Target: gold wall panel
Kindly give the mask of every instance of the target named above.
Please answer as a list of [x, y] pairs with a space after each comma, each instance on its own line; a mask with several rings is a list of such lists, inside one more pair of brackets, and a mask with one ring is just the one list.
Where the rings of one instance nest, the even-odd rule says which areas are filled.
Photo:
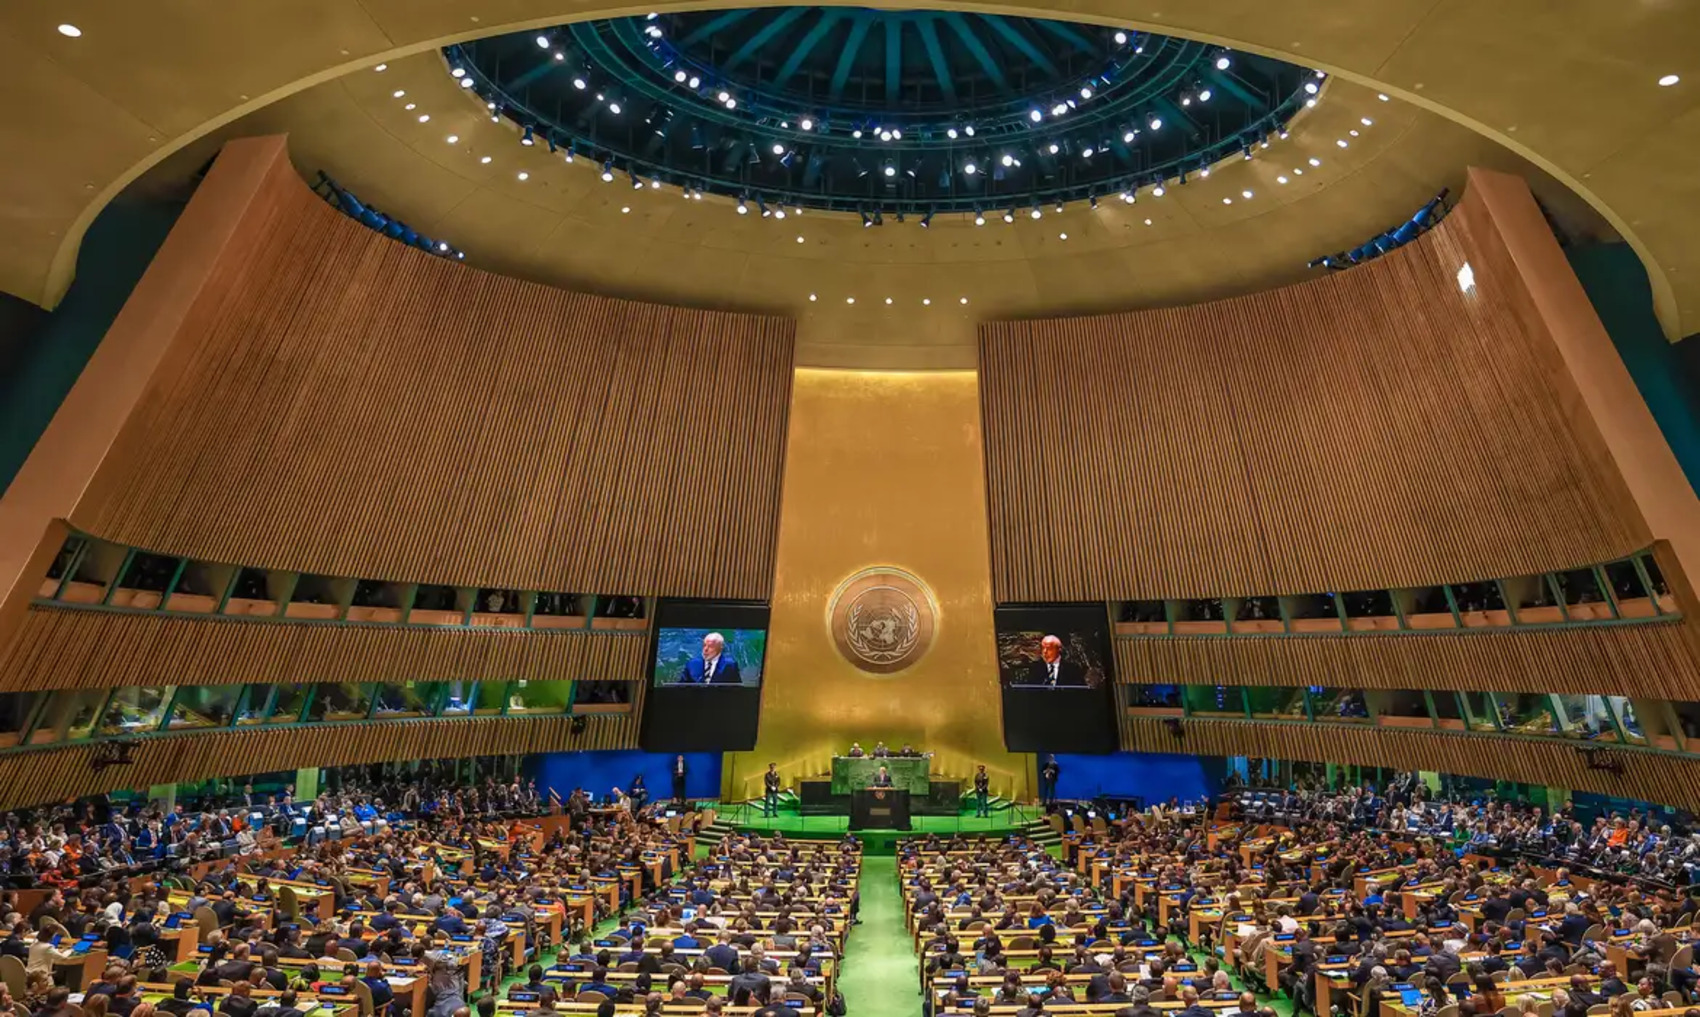
[[[1133, 751], [1306, 760], [1434, 771], [1589, 791], [1690, 808], [1700, 807], [1700, 759], [1659, 752], [1614, 750], [1609, 746], [1579, 744], [1561, 740], [1384, 728], [1351, 725], [1186, 719], [1179, 738], [1163, 719], [1123, 715], [1121, 724], [1123, 747]], [[1598, 747], [1624, 766], [1622, 775], [1589, 767], [1584, 750]]]
[[648, 634], [420, 626], [378, 626], [190, 617], [35, 606], [28, 612], [14, 641], [0, 649], [0, 690], [97, 688], [142, 685], [202, 685], [255, 682], [462, 680], [642, 680], [646, 675]]
[[216, 777], [237, 776], [310, 766], [341, 766], [393, 761], [637, 747], [642, 688], [636, 705], [628, 713], [587, 715], [584, 730], [573, 733], [571, 717], [457, 718], [242, 729], [138, 739], [133, 745], [134, 763], [96, 771], [90, 768], [96, 742], [0, 755], [0, 808], [26, 807], [122, 788], [137, 788]]
[[[996, 793], [1027, 795], [1031, 759], [1003, 749], [994, 640], [977, 387], [973, 374], [965, 372], [903, 373], [806, 370], [796, 372], [789, 426], [767, 666], [757, 749], [728, 756], [723, 778], [727, 794], [753, 795], [768, 761], [776, 762], [787, 781], [828, 772], [830, 757], [857, 739], [868, 749], [879, 739], [896, 748], [906, 742], [935, 753], [934, 773], [967, 778], [976, 763], [986, 763]], [[846, 578], [877, 565], [903, 569], [927, 585], [938, 605], [932, 649], [906, 670], [884, 676], [863, 672], [839, 653], [827, 624], [830, 597]]]

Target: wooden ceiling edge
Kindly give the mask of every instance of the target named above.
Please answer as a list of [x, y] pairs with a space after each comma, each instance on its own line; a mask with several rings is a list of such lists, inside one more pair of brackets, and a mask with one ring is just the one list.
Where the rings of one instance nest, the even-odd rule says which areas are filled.
[[[1634, 250], [1647, 274], [1657, 319], [1669, 342], [1676, 342], [1688, 333], [1667, 273], [1629, 221], [1577, 177], [1506, 133], [1416, 92], [1305, 54], [1205, 32], [1177, 32], [1174, 27], [1139, 19], [1110, 19], [1073, 11], [1068, 16], [1079, 23], [1123, 27], [1221, 45], [1317, 69], [1395, 97], [1436, 114], [1491, 140], [1547, 173], [1598, 212]], [[479, 26], [476, 30], [425, 40], [353, 58], [288, 83], [230, 109], [161, 144], [98, 191], [68, 227], [51, 260], [39, 295], [28, 299], [51, 311], [70, 288], [84, 236], [96, 217], [131, 183], [170, 155], [215, 129], [303, 90], [379, 63], [403, 58], [467, 40], [640, 12], [615, 6], [598, 12], [581, 11], [573, 18], [539, 18]], [[952, 10], [978, 9], [961, 1], [896, 0], [895, 7]], [[1058, 19], [1059, 11], [1016, 5], [999, 13], [1046, 19]], [[708, 9], [696, 1], [662, 6], [669, 11]], [[851, 6], [850, 0], [828, 0], [829, 4]]]

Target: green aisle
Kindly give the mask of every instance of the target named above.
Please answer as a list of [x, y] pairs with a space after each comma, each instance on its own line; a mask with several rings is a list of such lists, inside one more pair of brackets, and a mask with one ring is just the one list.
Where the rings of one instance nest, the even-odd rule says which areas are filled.
[[864, 856], [860, 882], [860, 914], [862, 924], [854, 928], [849, 938], [839, 989], [844, 996], [847, 1010], [852, 1017], [898, 1017], [920, 1013], [917, 961], [912, 948], [912, 940], [905, 924], [896, 872], [896, 859], [890, 856]]

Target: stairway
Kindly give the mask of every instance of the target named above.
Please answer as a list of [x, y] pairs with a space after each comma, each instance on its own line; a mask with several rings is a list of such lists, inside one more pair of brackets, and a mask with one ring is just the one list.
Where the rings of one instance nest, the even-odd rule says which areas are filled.
[[1041, 819], [1028, 822], [1023, 828], [1023, 833], [1026, 837], [1042, 847], [1048, 848], [1061, 846], [1062, 842], [1061, 837], [1049, 822]]
[[733, 826], [717, 816], [714, 822], [698, 831], [695, 836], [698, 847], [702, 849], [711, 850], [719, 845], [722, 839], [733, 830]]

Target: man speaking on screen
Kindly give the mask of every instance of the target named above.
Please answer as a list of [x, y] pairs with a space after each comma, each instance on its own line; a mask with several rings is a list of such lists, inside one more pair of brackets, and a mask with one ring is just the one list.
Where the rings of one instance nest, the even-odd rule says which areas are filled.
[[687, 661], [678, 679], [678, 684], [741, 684], [741, 676], [737, 662], [725, 653], [725, 640], [719, 632], [709, 632], [703, 639], [701, 654]]
[[1063, 642], [1059, 637], [1053, 634], [1047, 634], [1040, 641], [1040, 659], [1029, 668], [1026, 684], [1032, 687], [1080, 687], [1086, 684], [1084, 671], [1077, 665], [1062, 659]]

